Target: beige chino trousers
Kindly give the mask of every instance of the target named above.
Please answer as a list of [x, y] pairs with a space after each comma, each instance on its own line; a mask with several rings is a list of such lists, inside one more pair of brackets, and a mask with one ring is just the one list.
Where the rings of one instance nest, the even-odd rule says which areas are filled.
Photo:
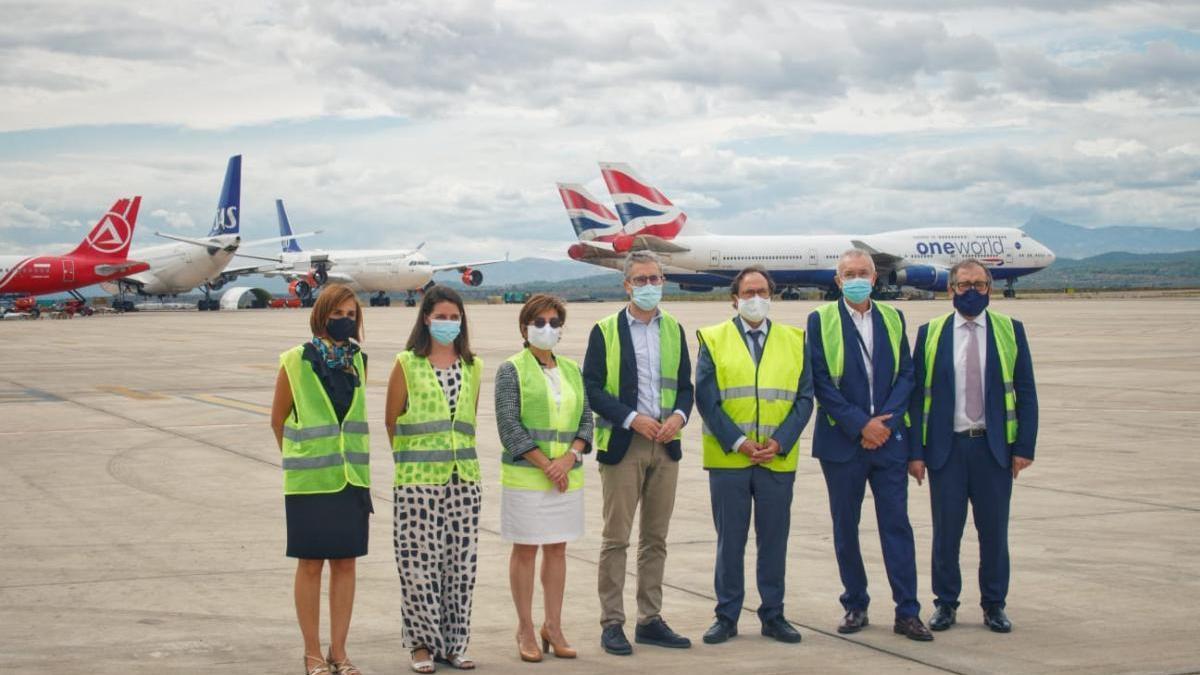
[[604, 522], [598, 572], [598, 589], [601, 608], [601, 625], [625, 624], [623, 593], [626, 574], [627, 551], [635, 514], [640, 502], [639, 538], [637, 554], [637, 586], [638, 624], [645, 624], [661, 614], [662, 588], [667, 550], [666, 539], [674, 505], [679, 464], [670, 458], [664, 445], [634, 434], [624, 459], [614, 465], [598, 464], [602, 485]]

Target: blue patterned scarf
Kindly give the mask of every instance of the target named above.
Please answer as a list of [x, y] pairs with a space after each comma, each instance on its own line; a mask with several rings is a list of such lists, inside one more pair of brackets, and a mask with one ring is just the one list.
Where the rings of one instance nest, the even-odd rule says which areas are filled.
[[329, 369], [349, 370], [352, 368], [354, 356], [360, 351], [360, 347], [352, 341], [347, 341], [345, 345], [339, 345], [333, 344], [314, 336], [311, 341]]

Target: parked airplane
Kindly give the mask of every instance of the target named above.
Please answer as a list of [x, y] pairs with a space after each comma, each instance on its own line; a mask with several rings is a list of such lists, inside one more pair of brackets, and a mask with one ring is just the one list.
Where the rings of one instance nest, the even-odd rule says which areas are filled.
[[158, 236], [178, 242], [133, 250], [132, 256], [148, 263], [150, 269], [106, 285], [106, 290], [120, 296], [113, 304], [119, 309], [133, 310], [134, 302], [123, 297], [126, 293], [163, 298], [189, 292], [199, 286], [206, 296], [197, 303], [201, 311], [219, 309], [219, 300], [211, 297], [211, 293], [238, 276], [255, 272], [258, 266], [250, 265], [229, 269], [228, 265], [240, 247], [279, 242], [280, 237], [244, 242], [240, 238], [240, 218], [241, 154], [229, 158], [217, 209], [209, 235], [203, 239], [156, 232]]
[[867, 235], [749, 235], [735, 236], [707, 234], [687, 222], [686, 214], [625, 164], [601, 163], [601, 171], [622, 223], [619, 231], [613, 229], [612, 213], [576, 184], [559, 184], [559, 190], [580, 242], [567, 249], [570, 258], [613, 268], [627, 251], [643, 249], [657, 251], [664, 261], [666, 276], [686, 290], [705, 291], [728, 283], [745, 265], [757, 263], [767, 267], [787, 298], [798, 298], [797, 287], [825, 288], [827, 297], [836, 297], [836, 264], [842, 252], [853, 247], [871, 253], [878, 271], [877, 294], [894, 295], [902, 285], [927, 290], [943, 290], [947, 288], [949, 268], [962, 259], [975, 258], [987, 265], [996, 281], [1005, 281], [1004, 297], [1015, 297], [1015, 281], [1051, 265], [1056, 256], [1045, 246], [1019, 229], [950, 227], [908, 229]]
[[469, 286], [479, 286], [483, 280], [482, 272], [473, 268], [504, 261], [500, 259], [458, 264], [433, 265], [420, 251], [424, 243], [412, 250], [303, 250], [293, 237], [291, 227], [282, 200], [277, 198], [276, 205], [279, 229], [282, 241], [282, 253], [275, 266], [260, 266], [256, 271], [266, 276], [283, 277], [290, 280], [289, 292], [307, 304], [311, 303], [314, 291], [329, 280], [344, 283], [358, 292], [374, 293], [369, 300], [371, 306], [390, 306], [389, 292], [405, 293], [407, 306], [415, 305], [415, 293], [431, 285], [434, 273], [453, 270], [460, 273], [462, 282]]
[[[127, 259], [140, 205], [140, 196], [119, 199], [96, 224], [78, 247], [66, 255], [22, 256], [0, 256], [0, 298], [13, 299], [12, 308], [37, 314], [35, 296], [54, 293], [67, 292], [82, 306], [86, 301], [77, 289], [147, 269], [147, 262]], [[8, 310], [0, 307], [0, 315]]]

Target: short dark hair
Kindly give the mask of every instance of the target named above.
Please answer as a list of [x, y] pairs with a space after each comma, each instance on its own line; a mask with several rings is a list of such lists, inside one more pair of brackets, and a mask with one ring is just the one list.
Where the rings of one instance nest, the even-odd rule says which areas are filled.
[[429, 327], [423, 320], [431, 314], [435, 306], [441, 302], [450, 302], [456, 305], [462, 320], [460, 334], [454, 339], [454, 345], [459, 356], [468, 364], [474, 364], [474, 355], [470, 348], [467, 317], [462, 297], [452, 288], [442, 285], [434, 285], [424, 292], [422, 300], [416, 320], [407, 342], [406, 349], [420, 356], [428, 357], [432, 349], [432, 338]]
[[[525, 327], [546, 310], [554, 310], [561, 321], [565, 323], [567, 315], [565, 303], [562, 299], [553, 295], [540, 293], [532, 296], [527, 300], [521, 309], [518, 319], [518, 327], [524, 337]], [[529, 344], [526, 339], [523, 345], [528, 348]]]
[[774, 295], [776, 291], [776, 285], [769, 271], [763, 265], [757, 264], [753, 264], [742, 269], [733, 279], [730, 288], [731, 295], [735, 296], [739, 296], [740, 292], [740, 284], [744, 277], [750, 274], [761, 274], [767, 281], [770, 294]]
[[990, 271], [981, 261], [972, 258], [963, 260], [952, 266], [949, 271], [949, 277], [948, 284], [951, 288], [956, 281], [959, 271], [965, 267], [975, 266], [983, 270], [986, 276], [989, 286], [993, 285], [993, 277]]

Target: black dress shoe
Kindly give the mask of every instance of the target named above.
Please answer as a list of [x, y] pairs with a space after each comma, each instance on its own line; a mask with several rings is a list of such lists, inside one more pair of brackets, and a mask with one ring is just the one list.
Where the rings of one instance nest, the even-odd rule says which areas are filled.
[[956, 623], [956, 609], [948, 606], [938, 606], [929, 621], [929, 628], [934, 631], [943, 631], [948, 629]]
[[601, 639], [601, 645], [604, 651], [610, 654], [617, 655], [628, 655], [632, 654], [632, 647], [626, 637], [620, 624], [611, 624], [603, 628]]
[[646, 624], [637, 626], [635, 630], [635, 642], [669, 648], [690, 648], [691, 644], [690, 639], [680, 635], [671, 629], [661, 617], [656, 617]]
[[856, 633], [869, 624], [867, 613], [865, 609], [849, 609], [840, 623], [837, 628], [837, 632], [843, 634]]
[[769, 637], [781, 642], [790, 643], [799, 643], [801, 640], [801, 635], [784, 617], [780, 616], [762, 623], [761, 635]]
[[992, 607], [984, 610], [984, 622], [986, 626], [994, 632], [1003, 633], [1011, 632], [1012, 628], [1012, 624], [1002, 607]]
[[721, 617], [717, 617], [713, 624], [705, 633], [702, 638], [704, 643], [709, 644], [718, 644], [726, 641], [738, 634], [736, 624]]
[[894, 632], [916, 641], [933, 641], [933, 636], [917, 616], [896, 618], [894, 626]]

